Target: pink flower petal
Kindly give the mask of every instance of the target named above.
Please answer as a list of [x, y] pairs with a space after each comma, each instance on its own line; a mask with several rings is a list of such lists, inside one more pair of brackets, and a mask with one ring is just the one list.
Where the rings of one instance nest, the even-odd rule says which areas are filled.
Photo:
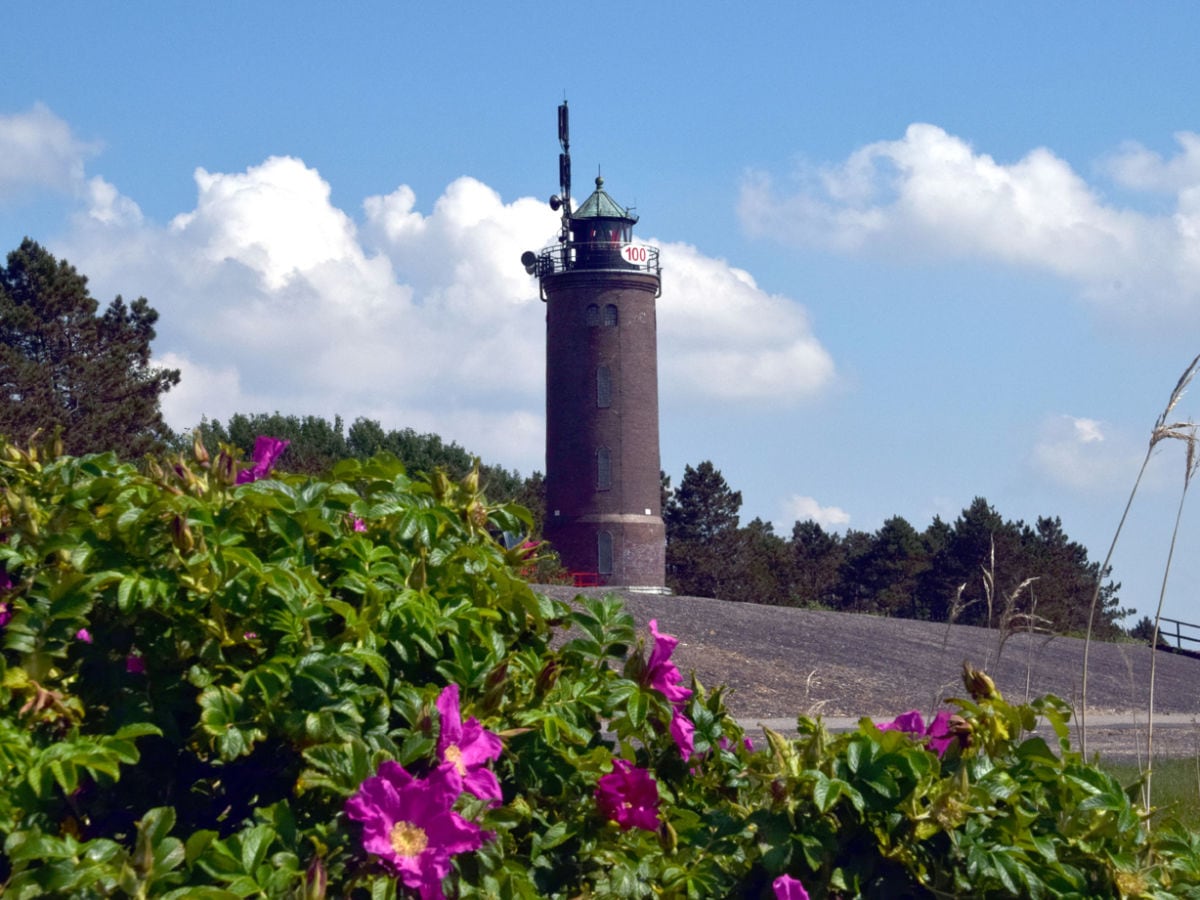
[[810, 900], [808, 894], [799, 880], [785, 874], [775, 879], [773, 886], [776, 900]]
[[657, 784], [646, 770], [636, 767], [624, 759], [614, 759], [613, 771], [599, 779], [594, 797], [600, 811], [607, 819], [616, 822], [624, 831], [634, 827], [657, 832], [659, 825], [657, 810], [659, 800]]

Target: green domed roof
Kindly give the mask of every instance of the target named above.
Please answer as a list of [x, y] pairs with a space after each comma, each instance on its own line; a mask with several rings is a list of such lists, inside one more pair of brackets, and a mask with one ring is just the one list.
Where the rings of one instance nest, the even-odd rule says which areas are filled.
[[595, 218], [618, 219], [624, 220], [630, 223], [637, 223], [638, 217], [616, 203], [603, 189], [603, 178], [598, 176], [596, 180], [596, 189], [571, 216], [574, 219]]

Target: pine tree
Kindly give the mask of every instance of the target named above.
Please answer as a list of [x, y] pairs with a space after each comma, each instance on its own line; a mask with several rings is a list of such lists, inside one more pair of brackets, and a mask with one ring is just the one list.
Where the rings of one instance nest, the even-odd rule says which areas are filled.
[[739, 562], [738, 533], [739, 512], [742, 502], [741, 491], [733, 491], [711, 461], [704, 461], [695, 468], [687, 465], [679, 486], [673, 493], [664, 511], [667, 540], [668, 583], [675, 593], [729, 599], [728, 590], [737, 580], [733, 573]]
[[37, 430], [49, 432], [60, 426], [65, 449], [75, 455], [113, 450], [122, 458], [135, 458], [160, 447], [171, 435], [161, 416], [160, 397], [179, 381], [179, 371], [150, 366], [150, 347], [158, 314], [143, 297], [127, 306], [119, 295], [100, 316], [97, 301], [89, 295], [86, 278], [65, 261], [60, 261], [27, 237], [0, 268], [0, 432], [13, 441], [24, 442]]

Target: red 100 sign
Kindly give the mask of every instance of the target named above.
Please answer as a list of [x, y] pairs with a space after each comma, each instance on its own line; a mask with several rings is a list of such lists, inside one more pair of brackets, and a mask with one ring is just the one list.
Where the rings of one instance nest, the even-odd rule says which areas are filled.
[[644, 264], [648, 261], [649, 253], [647, 247], [635, 245], [627, 245], [622, 248], [623, 259], [632, 264]]

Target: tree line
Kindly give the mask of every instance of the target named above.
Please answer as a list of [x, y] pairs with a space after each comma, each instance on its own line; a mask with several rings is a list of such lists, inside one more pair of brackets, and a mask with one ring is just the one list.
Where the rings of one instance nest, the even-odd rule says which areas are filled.
[[[757, 518], [743, 526], [739, 517], [742, 499], [710, 461], [687, 467], [676, 489], [663, 477], [663, 506], [667, 537], [668, 584], [676, 593], [786, 606], [806, 606], [940, 621], [1078, 632], [1085, 628], [1099, 569], [1081, 545], [1070, 540], [1057, 517], [1039, 517], [1033, 525], [1005, 519], [982, 498], [976, 498], [952, 524], [936, 518], [920, 532], [901, 516], [891, 517], [876, 532], [829, 533], [814, 521], [795, 521], [790, 536], [776, 534], [772, 524]], [[143, 297], [127, 305], [119, 295], [103, 311], [88, 291], [86, 277], [27, 237], [0, 270], [0, 433], [22, 442], [35, 432], [60, 430], [65, 450], [75, 455], [113, 450], [121, 459], [136, 460], [150, 452], [190, 447], [193, 433], [173, 434], [161, 418], [160, 398], [179, 382], [179, 371], [150, 365], [157, 313]], [[342, 419], [261, 413], [232, 415], [227, 422], [202, 421], [197, 430], [210, 447], [221, 441], [251, 454], [256, 436], [267, 433], [291, 441], [284, 466], [291, 471], [322, 475], [341, 459], [391, 453], [413, 473], [442, 469], [457, 478], [469, 472], [476, 457], [456, 443], [408, 428], [387, 430], [378, 422], [359, 417], [347, 428]], [[483, 464], [480, 477], [491, 499], [516, 501], [532, 511], [538, 533], [544, 520], [544, 480], [538, 471], [527, 477], [499, 466]], [[1096, 615], [1102, 632], [1114, 632], [1125, 613], [1106, 571]]]
[[[850, 529], [841, 535], [827, 531], [815, 520], [796, 521], [789, 536], [777, 534], [772, 524], [759, 518], [740, 526], [741, 492], [732, 489], [709, 460], [687, 468], [674, 491], [664, 478], [664, 517], [667, 534], [668, 584], [675, 593], [785, 606], [807, 607], [1014, 629], [1078, 633], [1085, 631], [1101, 564], [1089, 560], [1086, 548], [1068, 538], [1058, 517], [1039, 517], [1033, 524], [1005, 519], [983, 497], [976, 497], [952, 523], [937, 517], [920, 532], [902, 516], [892, 516], [873, 532]], [[1105, 571], [1097, 607], [1098, 634], [1114, 635], [1128, 612], [1120, 607], [1118, 587]]]

